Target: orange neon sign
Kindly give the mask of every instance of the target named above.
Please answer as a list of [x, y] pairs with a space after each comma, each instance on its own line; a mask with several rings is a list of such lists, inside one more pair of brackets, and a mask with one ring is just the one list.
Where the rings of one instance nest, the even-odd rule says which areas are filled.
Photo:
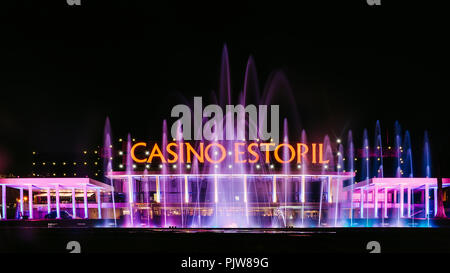
[[145, 156], [145, 150], [149, 148], [145, 142], [138, 142], [133, 145], [130, 152], [134, 162], [139, 163], [153, 163], [156, 158], [161, 163], [191, 163], [194, 158], [200, 163], [207, 163], [217, 164], [223, 162], [228, 154], [233, 156], [234, 163], [257, 163], [262, 155], [266, 163], [270, 163], [272, 159], [281, 164], [286, 164], [294, 162], [301, 163], [310, 158], [312, 164], [327, 164], [330, 160], [324, 160], [323, 147], [323, 143], [313, 143], [310, 145], [303, 143], [297, 143], [294, 145], [287, 143], [281, 143], [277, 145], [274, 143], [257, 143], [235, 142], [234, 145], [230, 145], [233, 151], [228, 151], [222, 144], [214, 142], [206, 145], [201, 141], [195, 149], [189, 142], [174, 142], [168, 143], [163, 151], [157, 143], [152, 144], [149, 155]]

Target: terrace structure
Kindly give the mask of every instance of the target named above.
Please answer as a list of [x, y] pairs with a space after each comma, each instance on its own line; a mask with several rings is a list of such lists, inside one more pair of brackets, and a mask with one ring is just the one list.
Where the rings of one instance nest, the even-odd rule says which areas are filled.
[[[112, 187], [108, 185], [90, 178], [0, 178], [1, 194], [1, 219], [4, 220], [8, 219], [7, 206], [7, 188], [14, 189], [19, 191], [19, 196], [16, 200], [19, 214], [17, 218], [40, 219], [51, 213], [52, 211], [56, 211], [56, 218], [61, 218], [61, 209], [70, 209], [73, 218], [89, 218], [89, 208], [95, 208], [97, 218], [102, 219], [102, 212], [101, 193], [111, 193]], [[88, 204], [88, 198], [96, 198], [96, 204]], [[83, 200], [83, 202], [77, 202], [77, 198]], [[61, 202], [62, 197], [65, 201]], [[69, 199], [72, 202], [68, 203]]]

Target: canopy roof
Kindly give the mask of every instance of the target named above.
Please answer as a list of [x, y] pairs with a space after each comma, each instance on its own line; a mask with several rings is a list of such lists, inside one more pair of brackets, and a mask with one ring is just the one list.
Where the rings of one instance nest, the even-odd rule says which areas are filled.
[[54, 188], [58, 185], [61, 190], [65, 188], [70, 189], [74, 188], [78, 189], [82, 189], [86, 186], [88, 190], [94, 190], [99, 189], [105, 191], [112, 191], [112, 187], [104, 183], [93, 179], [87, 178], [75, 178], [71, 177], [69, 178], [63, 177], [65, 178], [0, 178], [0, 185], [5, 185], [9, 187], [18, 189], [23, 188], [27, 188], [32, 185], [32, 188], [37, 190], [42, 189]]

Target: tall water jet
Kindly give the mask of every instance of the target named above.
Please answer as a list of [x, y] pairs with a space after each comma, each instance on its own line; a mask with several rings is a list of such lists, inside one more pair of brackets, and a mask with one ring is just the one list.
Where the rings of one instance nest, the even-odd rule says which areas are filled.
[[[301, 166], [301, 171], [302, 175], [300, 183], [301, 183], [301, 188], [300, 192], [301, 192], [300, 200], [302, 204], [301, 219], [301, 224], [303, 228], [304, 224], [304, 211], [306, 203], [306, 179], [305, 175], [308, 168], [307, 161], [308, 163], [308, 158], [303, 158]], [[301, 138], [301, 142], [303, 143], [307, 143], [307, 138], [306, 131], [302, 129]]]
[[377, 177], [382, 178], [384, 177], [383, 160], [383, 148], [382, 141], [380, 123], [377, 119], [375, 133], [374, 152], [375, 160], [373, 160], [373, 164], [374, 166], [373, 171], [375, 172], [372, 177]]
[[231, 87], [230, 72], [229, 61], [228, 50], [226, 45], [224, 45], [222, 53], [221, 64], [220, 74], [219, 81], [219, 105], [231, 105]]
[[424, 134], [423, 154], [423, 176], [427, 178], [430, 178], [431, 176], [431, 166], [430, 149], [428, 133], [429, 132], [425, 131]]
[[[354, 173], [354, 147], [352, 135], [352, 131], [350, 129], [348, 133], [347, 144], [347, 159], [349, 160], [346, 160], [347, 164], [347, 168], [350, 173]], [[354, 183], [354, 178], [353, 174], [350, 180], [350, 198], [348, 198], [348, 199], [350, 203], [349, 209], [350, 207], [349, 215], [350, 213], [350, 226], [353, 226], [353, 199], [354, 191], [353, 193]]]
[[[342, 181], [338, 178], [337, 180], [336, 178], [335, 197], [335, 207], [334, 224], [335, 228], [338, 224], [339, 214], [339, 208], [340, 210], [339, 204], [340, 198], [340, 194], [342, 194], [340, 191], [342, 187]], [[337, 161], [336, 169], [337, 171], [338, 176], [340, 175], [343, 170], [344, 162], [343, 157], [344, 159], [344, 149], [342, 144], [338, 144]]]
[[112, 172], [112, 148], [113, 148], [111, 140], [112, 137], [111, 128], [109, 117], [107, 117], [105, 123], [104, 130], [103, 149], [103, 153], [104, 161], [103, 159], [104, 181], [107, 184], [109, 180], [109, 183], [111, 187], [111, 198], [113, 206], [113, 210], [114, 226], [117, 227], [116, 207], [115, 202], [115, 194], [114, 181], [112, 178], [110, 179], [106, 176]]
[[412, 152], [411, 141], [409, 131], [405, 131], [404, 143], [402, 147], [400, 147], [401, 156], [400, 161], [401, 159], [401, 163], [404, 167], [402, 169], [402, 176], [407, 177], [414, 177], [413, 173], [413, 165]]
[[395, 155], [397, 160], [395, 162], [395, 169], [394, 167], [395, 172], [395, 176], [398, 178], [402, 177], [401, 160], [401, 147], [402, 143], [401, 136], [401, 127], [398, 121], [396, 121], [395, 124]]
[[[163, 217], [164, 221], [162, 226], [167, 227], [168, 225], [167, 220], [167, 187], [166, 189], [168, 179], [166, 175], [168, 173], [167, 166], [167, 165], [162, 162], [161, 162], [159, 166], [161, 170], [162, 176], [162, 180], [159, 179], [155, 182], [158, 183], [157, 188], [158, 188], [159, 185], [159, 193], [157, 189], [157, 197], [161, 198], [161, 189], [163, 193], [162, 199], [163, 199], [164, 208], [163, 206]], [[168, 143], [167, 126], [167, 122], [164, 118], [163, 122], [162, 131], [162, 147], [166, 147]], [[164, 148], [163, 153], [164, 158], [168, 157], [167, 156], [167, 152]]]
[[285, 227], [287, 227], [289, 218], [287, 215], [287, 210], [288, 204], [291, 200], [290, 201], [290, 196], [288, 196], [288, 192], [292, 192], [292, 186], [287, 175], [290, 174], [290, 166], [289, 162], [293, 159], [290, 158], [290, 152], [288, 148], [289, 141], [288, 130], [288, 125], [287, 120], [285, 117], [283, 124], [283, 143], [287, 144], [283, 146], [283, 162], [285, 162], [283, 165], [283, 174], [285, 175], [284, 180], [284, 221]]
[[[323, 200], [325, 196], [327, 208], [331, 208], [332, 198], [332, 185], [330, 176], [323, 176], [328, 172], [334, 169], [333, 152], [329, 136], [325, 135], [323, 142], [323, 153], [324, 161], [328, 163], [322, 165], [322, 169], [321, 172], [322, 176], [320, 180], [321, 180], [320, 191], [319, 216], [318, 222], [319, 226], [321, 225], [323, 205]], [[324, 186], [326, 186], [326, 193], [324, 196]], [[325, 179], [325, 184], [324, 182]]]
[[135, 203], [134, 188], [132, 175], [133, 169], [133, 162], [131, 156], [131, 136], [132, 135], [128, 134], [127, 139], [127, 146], [126, 163], [127, 185], [128, 199], [130, 218], [130, 223], [129, 223], [133, 228], [134, 224], [134, 201]]
[[[188, 180], [188, 176], [186, 175], [182, 176], [183, 172], [184, 174], [182, 161], [185, 161], [183, 160], [179, 160], [177, 165], [173, 165], [173, 167], [177, 167], [178, 165], [178, 172], [180, 176], [177, 178], [178, 180], [179, 199], [181, 219], [181, 227], [185, 228], [184, 209], [184, 204], [188, 205], [189, 201]], [[179, 120], [176, 125], [176, 136], [175, 140], [177, 144], [178, 147], [182, 147], [183, 143], [183, 137], [182, 133], [181, 124]]]
[[[363, 136], [362, 158], [361, 177], [361, 181], [366, 181], [367, 185], [369, 183], [370, 177], [370, 153], [369, 146], [368, 133], [367, 129], [364, 129]], [[368, 211], [368, 206], [366, 206], [367, 208], [366, 212], [364, 214], [364, 201], [365, 199], [367, 203], [368, 201], [368, 194], [362, 186], [361, 189], [361, 201], [362, 199], [360, 211], [361, 215], [361, 219], [362, 218], [366, 217], [368, 223], [368, 216], [369, 218]]]

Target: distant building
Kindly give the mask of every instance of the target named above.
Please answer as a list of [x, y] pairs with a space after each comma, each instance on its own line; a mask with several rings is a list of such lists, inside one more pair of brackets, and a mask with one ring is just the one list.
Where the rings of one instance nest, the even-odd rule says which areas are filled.
[[75, 153], [60, 153], [62, 154], [49, 153], [38, 151], [32, 151], [32, 165], [30, 177], [88, 177], [96, 179], [99, 179], [103, 177], [102, 168], [102, 161], [100, 147], [88, 149], [83, 149]]

